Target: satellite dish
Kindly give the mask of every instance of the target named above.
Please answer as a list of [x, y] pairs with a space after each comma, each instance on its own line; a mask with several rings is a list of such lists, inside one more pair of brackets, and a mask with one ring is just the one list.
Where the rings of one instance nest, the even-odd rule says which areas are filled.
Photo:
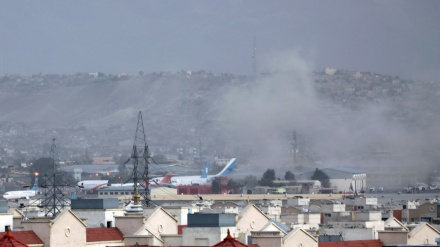
[[100, 223], [100, 227], [105, 228], [105, 225], [102, 223]]

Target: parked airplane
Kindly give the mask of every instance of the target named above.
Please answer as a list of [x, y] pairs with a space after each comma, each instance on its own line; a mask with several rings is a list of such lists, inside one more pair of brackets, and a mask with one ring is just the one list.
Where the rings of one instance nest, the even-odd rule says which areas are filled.
[[38, 177], [36, 177], [35, 180], [35, 182], [33, 186], [30, 190], [16, 191], [10, 191], [6, 192], [3, 196], [4, 199], [8, 200], [15, 199], [19, 199], [23, 198], [28, 199], [31, 197], [35, 196], [38, 189]]
[[87, 190], [94, 191], [102, 187], [106, 187], [108, 184], [108, 180], [82, 180], [84, 181], [79, 181], [77, 185], [84, 190]]
[[236, 164], [236, 158], [232, 158], [229, 162], [223, 169], [222, 171], [215, 175], [208, 175], [207, 176], [208, 172], [209, 163], [207, 163], [204, 171], [200, 177], [198, 176], [178, 176], [171, 178], [171, 183], [173, 186], [188, 185], [196, 184], [203, 185], [210, 184], [212, 180], [217, 177], [224, 177], [229, 175], [230, 173], [234, 168]]
[[[159, 177], [151, 179], [149, 181], [151, 187], [157, 187], [169, 185], [172, 177], [173, 175], [172, 173], [168, 173], [163, 177]], [[134, 186], [134, 183], [122, 183], [124, 184], [119, 183], [117, 184], [108, 184], [108, 187], [117, 186]]]
[[[112, 186], [134, 186], [134, 183], [114, 184], [109, 183], [109, 180], [85, 180], [78, 182], [78, 187], [83, 188], [81, 189], [85, 190], [95, 191], [101, 188]], [[155, 178], [156, 179], [150, 179], [150, 186], [160, 186], [164, 185], [169, 184], [172, 174], [170, 173], [164, 177], [159, 180]]]

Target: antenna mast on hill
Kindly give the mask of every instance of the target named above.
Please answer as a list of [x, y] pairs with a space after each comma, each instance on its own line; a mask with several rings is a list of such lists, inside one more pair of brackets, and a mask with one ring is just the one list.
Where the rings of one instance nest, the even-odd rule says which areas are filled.
[[[130, 158], [133, 163], [133, 176], [135, 199], [135, 204], [139, 204], [138, 198], [139, 192], [142, 199], [142, 204], [148, 207], [151, 205], [151, 201], [149, 181], [149, 159], [151, 158], [149, 152], [144, 129], [142, 115], [141, 111], [139, 111], [136, 131], [133, 146], [132, 153]], [[138, 189], [139, 184], [143, 189], [141, 190]]]
[[51, 168], [49, 174], [46, 173], [44, 176], [44, 180], [41, 187], [45, 188], [44, 196], [44, 200], [41, 204], [45, 209], [45, 217], [50, 216], [54, 218], [66, 207], [69, 203], [65, 197], [61, 187], [63, 184], [67, 184], [63, 180], [63, 174], [58, 171], [58, 155], [54, 138], [52, 142], [51, 148], [49, 156], [50, 164]]

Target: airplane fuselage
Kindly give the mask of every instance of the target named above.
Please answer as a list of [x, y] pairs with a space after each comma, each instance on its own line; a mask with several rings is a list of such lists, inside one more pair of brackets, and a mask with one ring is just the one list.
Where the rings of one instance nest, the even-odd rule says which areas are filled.
[[36, 195], [36, 192], [32, 190], [26, 190], [22, 191], [10, 191], [6, 192], [3, 196], [4, 199], [9, 200], [19, 199], [24, 198], [29, 199], [27, 198], [32, 197]]

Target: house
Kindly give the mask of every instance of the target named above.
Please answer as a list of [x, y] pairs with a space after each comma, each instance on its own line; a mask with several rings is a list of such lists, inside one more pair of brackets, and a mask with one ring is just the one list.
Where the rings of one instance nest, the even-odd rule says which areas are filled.
[[211, 208], [220, 213], [227, 213], [238, 214], [241, 207], [240, 205], [235, 202], [229, 201], [222, 201], [220, 202], [216, 202], [212, 204]]
[[258, 231], [269, 222], [270, 222], [270, 218], [254, 204], [248, 204], [242, 211], [238, 216], [238, 219], [236, 224], [239, 235], [239, 239], [241, 242], [248, 243], [247, 239], [251, 235], [251, 231]]
[[438, 209], [438, 204], [433, 202], [427, 202], [415, 207], [411, 207], [407, 206], [402, 209], [402, 220], [403, 222], [414, 223], [424, 222], [431, 223], [434, 218], [438, 218], [439, 217], [437, 207]]
[[233, 236], [237, 237], [239, 235], [238, 230], [236, 226], [236, 214], [201, 213], [196, 213], [192, 214], [188, 214], [188, 226], [183, 229], [182, 240], [182, 246], [211, 246], [225, 238], [229, 236]]
[[394, 217], [389, 217], [384, 223], [384, 230], [389, 231], [402, 231], [409, 232], [409, 229], [401, 222], [396, 218]]
[[[180, 237], [177, 237], [178, 231], [178, 220], [161, 207], [155, 207], [157, 208], [144, 209], [144, 212], [134, 213], [126, 212], [124, 216], [115, 216], [115, 226], [124, 234], [125, 244], [130, 244], [134, 245], [135, 243], [153, 245], [174, 245], [175, 243], [180, 241]], [[165, 235], [171, 235], [167, 239]], [[167, 243], [167, 240], [171, 241], [173, 243]]]
[[347, 217], [343, 220], [341, 219], [334, 221], [328, 222], [326, 226], [320, 228], [319, 231], [320, 235], [340, 235], [345, 240], [371, 240], [378, 239], [377, 231], [384, 230], [384, 223], [382, 220], [381, 211], [356, 211], [354, 212], [346, 212], [349, 217]]
[[[378, 235], [379, 239], [383, 242], [383, 245], [436, 245], [435, 239], [440, 237], [440, 232], [435, 228], [431, 225], [425, 222], [421, 222], [421, 223], [417, 225], [412, 228], [408, 226], [407, 228], [400, 228], [392, 229], [388, 228], [388, 229], [382, 231], [378, 231]], [[411, 229], [408, 233], [407, 229]]]
[[182, 234], [182, 229], [186, 227], [188, 223], [188, 214], [190, 214], [195, 213], [199, 211], [199, 207], [195, 206], [163, 206], [164, 210], [165, 210], [171, 215], [175, 218], [177, 219], [178, 229], [178, 234]]
[[114, 223], [115, 216], [124, 216], [124, 210], [117, 207], [119, 207], [117, 198], [105, 198], [103, 199], [77, 199], [71, 200], [71, 209], [77, 217], [81, 218], [86, 224], [88, 228], [103, 227], [115, 227], [115, 221]]
[[86, 224], [80, 219], [70, 210], [64, 210], [54, 218], [33, 218], [29, 219], [25, 218], [21, 221], [18, 226], [14, 225], [14, 229], [20, 227], [24, 231], [33, 231], [43, 242], [45, 246], [86, 246]]
[[260, 247], [284, 247], [297, 246], [318, 247], [318, 240], [308, 233], [302, 229], [295, 229], [286, 235], [279, 231], [252, 231], [252, 244], [256, 244]]

